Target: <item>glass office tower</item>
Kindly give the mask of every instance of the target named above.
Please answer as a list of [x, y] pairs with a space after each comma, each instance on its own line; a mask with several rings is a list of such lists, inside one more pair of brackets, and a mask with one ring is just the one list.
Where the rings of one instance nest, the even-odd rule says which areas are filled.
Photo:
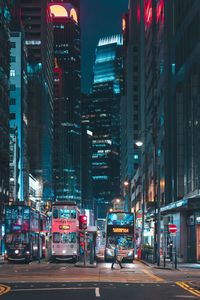
[[123, 39], [121, 35], [117, 35], [101, 39], [100, 38], [96, 51], [96, 55], [93, 73], [92, 96], [93, 107], [90, 116], [96, 116], [91, 118], [91, 131], [93, 132], [92, 149], [92, 168], [93, 192], [95, 200], [96, 214], [97, 217], [105, 217], [108, 208], [115, 197], [119, 197], [120, 192], [119, 189], [120, 185], [119, 181], [120, 175], [119, 161], [120, 153], [120, 123], [119, 119], [120, 105], [120, 97], [123, 85], [122, 74], [123, 61], [122, 48]]
[[55, 60], [54, 77], [54, 163], [53, 167], [54, 171], [54, 195], [55, 201], [64, 200], [68, 201], [72, 200], [80, 204], [81, 196], [80, 153], [80, 140], [81, 136], [80, 125], [81, 120], [80, 115], [81, 82], [80, 67], [80, 36], [79, 13], [79, 3], [76, 1], [63, 1], [60, 5], [58, 1], [51, 1], [50, 8], [53, 19], [54, 29], [54, 56]]

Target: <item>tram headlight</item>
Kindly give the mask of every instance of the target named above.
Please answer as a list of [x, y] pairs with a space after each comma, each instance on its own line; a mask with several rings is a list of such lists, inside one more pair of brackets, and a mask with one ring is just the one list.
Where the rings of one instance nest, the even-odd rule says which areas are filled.
[[19, 250], [17, 249], [13, 252], [15, 252], [15, 254], [19, 254]]
[[43, 246], [42, 249], [45, 250], [45, 246]]
[[66, 250], [62, 250], [62, 253], [65, 254], [66, 252]]
[[111, 250], [109, 249], [106, 250], [107, 255], [112, 256], [113, 256], [113, 254]]
[[26, 251], [26, 254], [29, 255], [31, 253], [28, 251]]
[[129, 251], [127, 254], [128, 257], [129, 255], [129, 257], [133, 255], [133, 251]]

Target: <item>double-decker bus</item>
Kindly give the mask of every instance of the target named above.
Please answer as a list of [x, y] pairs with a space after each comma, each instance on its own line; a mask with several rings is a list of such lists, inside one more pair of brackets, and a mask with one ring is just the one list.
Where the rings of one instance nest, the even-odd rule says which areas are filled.
[[132, 261], [134, 257], [134, 217], [132, 213], [124, 212], [110, 212], [112, 213], [108, 213], [106, 227], [106, 238], [105, 257], [105, 261], [107, 261], [113, 258], [115, 245], [118, 244], [119, 246], [119, 255], [123, 256], [125, 260], [130, 260]]
[[39, 228], [40, 224], [39, 219], [39, 212], [28, 206], [20, 204], [21, 205], [5, 206], [5, 247], [7, 259], [10, 261], [23, 261], [28, 262], [33, 259], [38, 257], [39, 245]]
[[69, 201], [63, 202], [57, 202], [53, 204], [52, 209], [52, 261], [61, 260], [77, 260], [79, 253], [79, 218], [80, 212], [75, 202]]

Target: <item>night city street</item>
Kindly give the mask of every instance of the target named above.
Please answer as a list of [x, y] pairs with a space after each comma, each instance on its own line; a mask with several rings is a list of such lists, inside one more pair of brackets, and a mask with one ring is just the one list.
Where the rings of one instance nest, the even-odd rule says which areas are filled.
[[71, 264], [50, 264], [42, 261], [41, 263], [35, 262], [28, 265], [1, 265], [0, 284], [0, 289], [1, 296], [5, 298], [26, 299], [26, 297], [33, 299], [53, 299], [58, 296], [70, 299], [93, 299], [97, 298], [108, 299], [162, 299], [170, 299], [177, 298], [182, 299], [186, 298], [191, 299], [200, 297], [200, 285], [198, 284], [200, 277], [200, 269], [193, 269], [185, 267], [178, 270], [168, 270], [158, 269], [148, 266], [136, 261], [132, 264], [123, 264], [124, 268], [120, 270], [118, 265], [114, 270], [110, 270], [110, 263], [99, 263], [97, 268], [78, 268]]
[[163, 300], [200, 298], [200, 25], [200, 0], [0, 0], [0, 298], [20, 300], [81, 300], [99, 299], [114, 300]]

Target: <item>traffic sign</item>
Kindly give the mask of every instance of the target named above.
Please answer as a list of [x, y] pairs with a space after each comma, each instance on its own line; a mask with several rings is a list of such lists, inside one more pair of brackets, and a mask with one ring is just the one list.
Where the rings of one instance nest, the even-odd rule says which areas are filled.
[[177, 230], [177, 226], [175, 224], [171, 224], [170, 226], [169, 224], [169, 230], [171, 233], [175, 233]]
[[175, 237], [176, 235], [176, 233], [170, 233], [171, 238], [172, 237]]

